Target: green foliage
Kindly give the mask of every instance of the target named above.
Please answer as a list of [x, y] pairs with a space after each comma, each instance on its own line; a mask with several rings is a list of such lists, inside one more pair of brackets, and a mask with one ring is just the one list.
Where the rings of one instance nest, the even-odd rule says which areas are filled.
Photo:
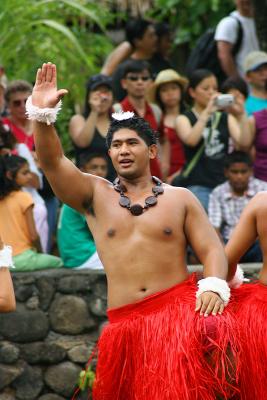
[[176, 33], [175, 44], [178, 44], [188, 42], [192, 45], [203, 32], [209, 27], [214, 27], [220, 19], [229, 14], [234, 8], [234, 4], [233, 0], [155, 0], [155, 7], [152, 13], [154, 17], [160, 20], [168, 21]]
[[112, 46], [104, 31], [106, 24], [112, 20], [109, 10], [96, 2], [88, 0], [0, 0], [0, 34], [1, 62], [4, 66], [9, 80], [16, 79], [24, 79], [34, 83], [37, 68], [44, 62], [50, 61], [56, 64], [58, 68], [58, 86], [69, 89], [69, 94], [64, 101], [63, 115], [61, 119], [62, 125], [58, 123], [58, 129], [64, 143], [69, 147], [66, 119], [74, 113], [74, 103], [82, 104], [85, 91], [85, 83], [89, 76], [99, 71], [105, 57], [111, 50]]

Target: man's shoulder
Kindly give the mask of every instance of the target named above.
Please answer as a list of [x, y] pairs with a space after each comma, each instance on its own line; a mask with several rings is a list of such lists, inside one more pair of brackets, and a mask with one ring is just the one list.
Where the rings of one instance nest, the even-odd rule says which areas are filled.
[[216, 41], [229, 39], [229, 41], [232, 40], [232, 36], [237, 34], [237, 20], [241, 21], [237, 12], [232, 12], [231, 14], [223, 18], [218, 24], [216, 28], [215, 35], [215, 39]]

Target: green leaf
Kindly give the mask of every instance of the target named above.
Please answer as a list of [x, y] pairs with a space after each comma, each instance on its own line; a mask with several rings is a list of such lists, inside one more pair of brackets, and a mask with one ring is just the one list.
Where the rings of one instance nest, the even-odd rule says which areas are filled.
[[95, 11], [90, 10], [82, 5], [78, 3], [74, 0], [43, 0], [36, 4], [36, 7], [42, 6], [43, 4], [52, 3], [57, 3], [58, 5], [59, 1], [60, 1], [81, 12], [82, 15], [87, 17], [92, 20], [104, 31], [105, 31], [105, 27], [103, 26], [102, 22], [98, 17]]
[[85, 62], [89, 65], [87, 56], [83, 49], [80, 45], [79, 42], [75, 36], [71, 31], [71, 30], [62, 24], [52, 20], [43, 19], [43, 20], [34, 21], [29, 25], [33, 25], [32, 26], [41, 24], [52, 28], [62, 33], [65, 37], [69, 39], [75, 47], [77, 51]]

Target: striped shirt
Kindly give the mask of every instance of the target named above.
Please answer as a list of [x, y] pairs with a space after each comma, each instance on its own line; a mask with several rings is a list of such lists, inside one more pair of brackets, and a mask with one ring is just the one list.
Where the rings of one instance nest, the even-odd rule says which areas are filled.
[[222, 236], [225, 241], [229, 240], [230, 235], [238, 222], [241, 214], [243, 210], [250, 200], [260, 191], [267, 191], [267, 182], [251, 177], [249, 181], [248, 188], [243, 196], [237, 196], [233, 194], [229, 181], [217, 186], [210, 194], [208, 212], [209, 219], [214, 228], [219, 229]]

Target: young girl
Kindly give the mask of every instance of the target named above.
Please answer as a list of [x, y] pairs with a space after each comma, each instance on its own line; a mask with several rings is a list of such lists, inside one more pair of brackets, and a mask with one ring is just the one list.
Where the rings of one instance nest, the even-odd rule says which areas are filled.
[[184, 106], [182, 100], [183, 93], [187, 84], [187, 79], [181, 76], [175, 71], [171, 69], [167, 69], [162, 71], [158, 74], [154, 83], [151, 87], [149, 93], [149, 101], [152, 103], [157, 103], [163, 111], [163, 115], [159, 130], [168, 140], [170, 148], [169, 155], [169, 159], [165, 160], [162, 158], [161, 162], [164, 175], [167, 176], [167, 182], [170, 183], [178, 174], [185, 162], [183, 146], [175, 130], [175, 122], [178, 115], [184, 110]]
[[22, 191], [22, 187], [27, 186], [31, 178], [31, 174], [27, 160], [19, 156], [14, 155], [8, 156], [0, 156], [0, 233], [5, 243], [12, 246], [13, 250], [13, 260], [17, 271], [35, 270], [46, 268], [57, 268], [62, 266], [62, 262], [60, 258], [45, 254], [38, 253], [37, 250], [41, 249], [39, 238], [35, 226], [33, 214], [33, 200], [30, 194]]
[[98, 74], [91, 77], [88, 82], [85, 100], [84, 115], [74, 115], [71, 119], [69, 127], [70, 136], [74, 144], [76, 155], [76, 160], [79, 164], [79, 159], [82, 154], [95, 153], [100, 153], [107, 157], [108, 161], [108, 174], [107, 179], [115, 179], [115, 172], [110, 159], [107, 153], [106, 142], [106, 135], [110, 124], [111, 114], [111, 110], [113, 102], [113, 97], [110, 78], [102, 74]]
[[15, 310], [16, 306], [15, 296], [11, 276], [9, 270], [9, 268], [13, 266], [12, 257], [12, 251], [10, 247], [3, 244], [1, 236], [0, 237], [0, 312], [10, 312]]
[[250, 136], [247, 117], [242, 104], [240, 105], [240, 109], [238, 117], [219, 110], [215, 103], [215, 99], [219, 96], [217, 79], [210, 70], [201, 69], [195, 71], [190, 78], [188, 88], [188, 92], [193, 104], [192, 108], [183, 115], [178, 116], [176, 122], [176, 128], [178, 135], [184, 144], [186, 163], [185, 168], [187, 166], [204, 143], [205, 146], [200, 158], [188, 177], [187, 188], [193, 192], [207, 211], [209, 195], [214, 187], [224, 182], [225, 178], [223, 169], [224, 157], [228, 152], [230, 136], [232, 138], [236, 147], [249, 145]]
[[267, 321], [267, 226], [266, 222], [267, 214], [267, 192], [260, 192], [251, 200], [244, 210], [237, 225], [230, 238], [225, 249], [229, 264], [228, 280], [232, 280], [235, 274], [237, 264], [248, 249], [258, 238], [260, 243], [263, 254], [263, 265], [259, 275], [259, 281], [254, 283], [244, 284], [240, 287], [232, 291], [233, 297], [236, 301], [235, 311], [240, 332], [242, 339], [242, 344], [240, 376], [239, 382], [241, 393], [240, 400], [267, 399]]

